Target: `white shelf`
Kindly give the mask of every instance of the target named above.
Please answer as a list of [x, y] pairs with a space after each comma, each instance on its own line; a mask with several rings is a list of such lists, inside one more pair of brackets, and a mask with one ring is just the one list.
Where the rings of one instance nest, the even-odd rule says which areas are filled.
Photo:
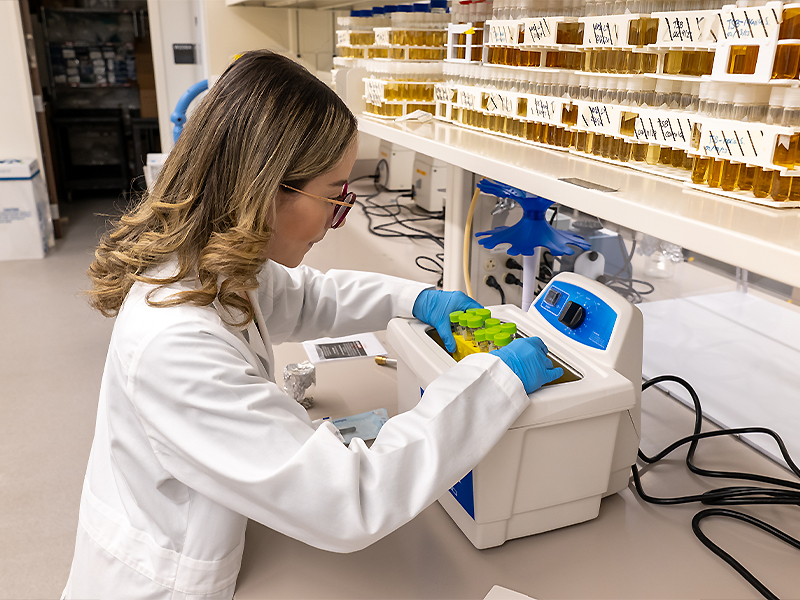
[[[359, 119], [359, 130], [483, 176], [495, 179], [564, 205], [635, 230], [669, 241], [704, 255], [796, 287], [800, 287], [800, 209], [774, 209], [687, 188], [678, 182], [621, 166], [611, 165], [565, 152], [537, 147], [436, 121], [423, 124], [383, 122], [361, 115]], [[611, 192], [588, 189], [562, 180], [574, 178], [619, 191]]]
[[314, 9], [343, 10], [349, 10], [359, 2], [352, 0], [226, 0], [227, 6], [242, 6], [274, 8], [291, 8]]

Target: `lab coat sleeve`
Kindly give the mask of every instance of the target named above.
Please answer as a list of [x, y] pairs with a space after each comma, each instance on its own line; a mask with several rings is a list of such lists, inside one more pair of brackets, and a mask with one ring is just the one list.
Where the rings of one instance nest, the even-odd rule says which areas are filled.
[[430, 285], [377, 273], [339, 270], [331, 270], [324, 274], [307, 266], [290, 269], [269, 261], [260, 276], [259, 303], [273, 343], [288, 341], [303, 341], [327, 336], [335, 337], [385, 329], [393, 317], [411, 317], [414, 303], [420, 292], [431, 287]]
[[271, 382], [264, 380], [234, 345], [207, 328], [191, 323], [178, 325], [150, 338], [138, 352], [129, 372], [128, 391], [159, 462], [174, 478], [218, 503], [282, 533], [324, 550], [343, 552], [360, 550], [412, 519], [471, 470], [489, 451], [529, 403], [521, 382], [501, 360], [489, 354], [469, 356], [429, 385], [418, 407], [388, 420], [371, 449], [358, 439], [345, 447], [329, 422], [314, 430], [304, 410]]

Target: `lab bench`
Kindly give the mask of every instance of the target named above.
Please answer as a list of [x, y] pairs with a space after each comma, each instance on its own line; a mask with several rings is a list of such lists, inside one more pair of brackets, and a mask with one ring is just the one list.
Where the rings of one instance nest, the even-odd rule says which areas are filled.
[[[253, 598], [483, 598], [495, 584], [538, 599], [573, 598], [659, 599], [704, 598], [751, 599], [762, 597], [734, 571], [702, 545], [691, 531], [692, 516], [704, 507], [696, 505], [656, 506], [642, 501], [631, 487], [602, 501], [599, 515], [595, 520], [509, 542], [487, 550], [476, 550], [437, 502], [407, 524], [366, 549], [350, 554], [337, 554], [316, 549], [251, 521], [248, 525], [244, 555], [235, 596], [238, 600]], [[383, 407], [393, 414], [397, 413], [396, 371], [376, 365], [371, 357], [318, 364], [315, 405], [310, 411], [311, 418], [344, 416]], [[705, 533], [747, 567], [782, 599], [800, 596], [797, 552], [774, 538], [738, 522], [711, 518], [701, 524]], [[650, 456], [692, 430], [694, 413], [662, 392], [651, 388], [642, 397], [642, 450]], [[739, 441], [728, 438], [701, 441], [695, 462], [706, 468], [754, 472], [789, 479], [789, 473]], [[642, 483], [647, 493], [657, 496], [677, 496], [729, 485], [729, 480], [706, 480], [690, 474], [684, 462], [685, 448], [645, 472]], [[800, 537], [797, 507], [737, 507], [763, 519], [796, 537]], [[307, 359], [300, 344], [285, 344], [275, 348], [278, 366]]]

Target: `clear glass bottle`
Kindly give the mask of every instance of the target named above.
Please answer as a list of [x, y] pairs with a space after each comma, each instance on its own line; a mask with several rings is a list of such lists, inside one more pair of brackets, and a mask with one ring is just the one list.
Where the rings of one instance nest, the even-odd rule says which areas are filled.
[[706, 183], [708, 177], [710, 165], [713, 159], [707, 157], [697, 156], [694, 157], [693, 166], [691, 177], [692, 182], [696, 184], [702, 184]]
[[650, 146], [646, 143], [637, 143], [633, 145], [632, 154], [632, 159], [637, 162], [646, 162], [646, 157]]
[[650, 144], [647, 148], [645, 159], [645, 162], [649, 165], [653, 166], [658, 164], [661, 151], [661, 147], [655, 144]]
[[779, 31], [779, 40], [796, 39], [800, 39], [800, 8], [794, 7], [796, 8], [783, 9], [782, 20]]
[[467, 327], [465, 340], [474, 343], [475, 339], [474, 335], [476, 331], [483, 328], [483, 324], [484, 320], [481, 316], [473, 313], [469, 317], [467, 321]]
[[708, 85], [708, 96], [706, 102], [704, 114], [709, 117], [716, 118], [718, 113], [718, 101], [720, 86], [721, 84], [717, 82], [710, 82]]
[[489, 352], [488, 343], [486, 340], [486, 329], [479, 329], [474, 332], [475, 344], [478, 348], [480, 352]]
[[459, 316], [459, 335], [466, 340], [468, 336], [468, 321], [470, 317], [470, 314], [466, 312]]
[[721, 187], [722, 171], [724, 165], [727, 161], [720, 159], [714, 159], [714, 161], [710, 164], [707, 182], [709, 187], [716, 188]]
[[745, 87], [734, 84], [721, 84], [719, 89], [717, 107], [717, 118], [724, 119], [728, 119], [732, 118], [733, 108], [733, 101], [735, 92], [737, 87]]
[[512, 339], [514, 339], [518, 330], [516, 323], [511, 322], [501, 323], [500, 327], [502, 332], [509, 333]]
[[735, 92], [732, 116], [734, 120], [742, 122], [765, 122], [769, 108], [770, 87], [766, 86], [748, 85], [738, 86]]
[[741, 46], [731, 46], [730, 51], [727, 72], [729, 74], [754, 74], [759, 52], [759, 46], [755, 45], [743, 45]]
[[736, 188], [740, 172], [741, 164], [730, 161], [725, 161], [722, 168], [722, 172], [720, 186], [724, 191], [732, 191]]
[[765, 122], [768, 124], [775, 124], [777, 125], [781, 123], [783, 114], [783, 101], [786, 88], [779, 86], [773, 86], [771, 90], [769, 101], [769, 108]]
[[674, 80], [672, 83], [672, 88], [668, 98], [668, 108], [671, 110], [679, 110], [681, 107], [682, 92], [683, 88], [685, 82], [678, 80]]
[[497, 349], [497, 347], [494, 343], [494, 339], [497, 334], [501, 333], [500, 326], [498, 325], [486, 329], [485, 338], [488, 347], [490, 351]]
[[700, 100], [700, 92], [701, 82], [692, 82], [691, 100], [690, 104], [687, 108], [688, 111], [694, 112], [698, 112]]
[[774, 171], [773, 174], [772, 187], [770, 195], [773, 200], [781, 202], [788, 200], [791, 182], [793, 178], [781, 175], [779, 171]]
[[675, 168], [683, 168], [686, 158], [686, 154], [682, 149], [673, 148], [671, 158], [671, 165]]
[[771, 194], [773, 177], [774, 171], [756, 166], [753, 185], [753, 195], [757, 198], [766, 198]]
[[655, 90], [656, 80], [651, 78], [642, 79], [642, 90], [640, 96], [641, 99], [640, 106], [655, 107]]
[[773, 65], [772, 79], [797, 79], [800, 68], [800, 41], [797, 43], [784, 43], [777, 45], [776, 53]]
[[511, 334], [501, 331], [494, 335], [493, 342], [495, 349], [499, 349], [504, 347], [508, 345], [511, 341]]
[[745, 165], [743, 164], [740, 169], [737, 185], [738, 188], [743, 191], [751, 191], [753, 190], [755, 174], [757, 169], [757, 166]]
[[449, 317], [451, 325], [451, 332], [455, 335], [462, 335], [461, 331], [459, 328], [459, 319], [461, 315], [466, 314], [462, 311], [455, 311], [450, 313]]
[[581, 152], [585, 152], [587, 140], [587, 131], [578, 131], [575, 136], [575, 140], [574, 145], [576, 151]]

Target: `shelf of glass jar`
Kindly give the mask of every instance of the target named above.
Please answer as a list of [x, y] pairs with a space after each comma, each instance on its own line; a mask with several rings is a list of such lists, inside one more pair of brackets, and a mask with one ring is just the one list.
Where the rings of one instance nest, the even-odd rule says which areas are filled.
[[365, 47], [338, 46], [337, 51], [341, 57], [345, 58], [364, 59], [383, 59], [405, 61], [441, 61], [445, 59], [446, 49], [442, 47], [432, 48], [402, 46], [384, 47], [369, 46]]
[[[548, 17], [513, 20], [491, 20], [486, 23], [486, 46], [491, 49], [484, 54], [483, 62], [510, 66], [563, 68], [598, 73], [640, 74], [644, 73], [695, 76], [710, 74], [713, 63], [715, 40], [708, 32], [710, 25], [702, 22], [718, 11], [693, 11], [638, 15], [630, 14], [599, 17]], [[679, 21], [680, 25], [670, 27], [670, 19]], [[693, 27], [699, 31], [690, 31], [689, 22], [693, 22]], [[665, 31], [659, 37], [659, 27]]]
[[[373, 71], [373, 77], [364, 78], [365, 90], [366, 113], [376, 116], [391, 118], [401, 117], [416, 110], [423, 110], [431, 114], [435, 114], [434, 89], [434, 82], [413, 80], [408, 78], [386, 78], [374, 76], [376, 74], [385, 76], [390, 74], [384, 69], [395, 67], [397, 72], [402, 68], [412, 67], [415, 65], [384, 65], [381, 70], [371, 64], [367, 69]], [[412, 73], [398, 73], [399, 77], [406, 77]], [[429, 69], [428, 75], [435, 76], [433, 69]], [[434, 67], [439, 65], [419, 65]]]
[[352, 58], [379, 58], [395, 60], [421, 60], [432, 61], [445, 60], [446, 29], [412, 29], [408, 28], [398, 29], [390, 27], [375, 27], [373, 33], [373, 41], [369, 44], [346, 44], [348, 31], [337, 31], [337, 39], [342, 43], [336, 44], [341, 55]]
[[[767, 106], [762, 99], [739, 97], [723, 106], [736, 120], [707, 117], [692, 111], [619, 105], [615, 99], [602, 97], [600, 101], [568, 99], [492, 90], [470, 86], [450, 86], [442, 84], [435, 87], [436, 117], [466, 127], [534, 144], [588, 154], [597, 159], [604, 159], [698, 185], [706, 185], [708, 190], [734, 198], [781, 208], [800, 206], [800, 179], [791, 191], [795, 165], [800, 164], [800, 107], [800, 89], [792, 90], [794, 97], [787, 100], [781, 125], [762, 123], [767, 117]], [[673, 94], [662, 86], [655, 94], [663, 106]], [[618, 90], [605, 90], [616, 95]]]

